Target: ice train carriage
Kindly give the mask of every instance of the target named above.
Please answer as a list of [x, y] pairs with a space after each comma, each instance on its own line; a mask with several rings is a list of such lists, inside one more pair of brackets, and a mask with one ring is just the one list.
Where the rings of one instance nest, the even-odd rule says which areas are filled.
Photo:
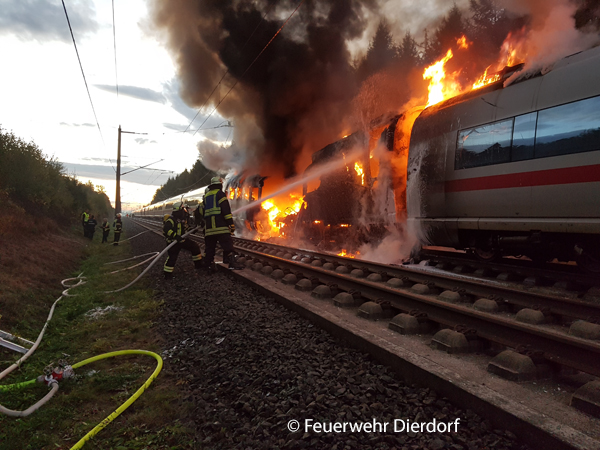
[[[243, 175], [232, 176], [225, 177], [223, 185], [223, 190], [228, 196], [232, 211], [262, 197], [262, 189], [266, 177], [252, 176], [247, 177]], [[162, 220], [165, 215], [172, 214], [173, 204], [177, 202], [182, 202], [188, 205], [191, 214], [202, 200], [208, 186], [204, 186], [193, 190], [144, 207], [133, 213], [137, 216], [150, 218], [158, 220]], [[260, 208], [260, 204], [256, 204], [258, 205], [235, 216], [236, 223], [236, 227], [245, 226], [250, 229], [255, 230], [261, 226], [255, 222], [255, 217], [256, 213]]]
[[162, 221], [163, 217], [168, 214], [171, 214], [173, 210], [173, 204], [177, 202], [182, 202], [187, 204], [190, 209], [190, 214], [202, 200], [204, 194], [207, 186], [202, 187], [177, 196], [172, 197], [157, 203], [146, 206], [137, 211], [134, 211], [135, 216], [143, 217]]
[[576, 259], [580, 265], [598, 272], [600, 267], [600, 46], [559, 60], [546, 74], [520, 80], [503, 88], [504, 79], [481, 89], [425, 109], [414, 123], [411, 136], [408, 167], [408, 221], [424, 230], [424, 243], [473, 250], [480, 258], [491, 259], [499, 255], [524, 255], [541, 260], [556, 258], [567, 261]]
[[261, 220], [261, 209], [260, 202], [256, 202], [262, 198], [263, 194], [263, 189], [265, 181], [268, 177], [264, 177], [259, 175], [248, 175], [244, 172], [238, 175], [228, 175], [225, 179], [223, 185], [223, 189], [228, 198], [233, 212], [255, 201], [255, 206], [234, 214], [234, 221], [238, 230], [244, 228], [252, 232], [263, 233], [264, 224]]

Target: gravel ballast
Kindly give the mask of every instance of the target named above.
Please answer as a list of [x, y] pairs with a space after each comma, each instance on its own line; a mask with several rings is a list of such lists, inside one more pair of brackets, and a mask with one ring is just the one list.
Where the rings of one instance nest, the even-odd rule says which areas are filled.
[[[240, 282], [227, 273], [196, 274], [189, 253], [181, 251], [175, 270], [175, 279], [167, 283], [162, 276], [163, 257], [149, 272], [149, 284], [164, 303], [163, 313], [157, 327], [165, 342], [165, 369], [161, 376], [174, 376], [182, 386], [182, 401], [193, 402], [193, 418], [199, 448], [208, 449], [454, 449], [528, 449], [510, 431], [493, 429], [490, 423], [469, 410], [462, 410], [430, 389], [407, 385], [390, 369], [376, 362], [368, 355], [346, 347], [308, 321]], [[134, 255], [164, 249], [164, 241], [154, 233], [145, 233], [131, 241]], [[405, 423], [434, 423], [459, 421], [455, 431], [438, 432], [399, 430]], [[350, 431], [347, 424], [373, 423], [388, 424], [386, 431]], [[308, 420], [327, 429], [337, 423], [339, 429], [346, 422], [346, 432], [327, 432], [305, 427]], [[132, 236], [143, 229], [128, 220], [128, 234]], [[300, 430], [291, 432], [288, 426], [293, 419], [299, 422]]]

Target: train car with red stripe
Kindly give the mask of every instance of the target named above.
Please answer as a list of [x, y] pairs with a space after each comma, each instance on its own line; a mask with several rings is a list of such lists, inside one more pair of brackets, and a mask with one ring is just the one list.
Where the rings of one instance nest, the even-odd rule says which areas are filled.
[[565, 261], [575, 261], [591, 270], [600, 271], [600, 47], [563, 58], [544, 73], [511, 75], [517, 79], [508, 85], [509, 73], [498, 82], [425, 109], [413, 124], [409, 151], [407, 197], [409, 221], [423, 231], [422, 239], [425, 244], [467, 249], [484, 259], [491, 259], [501, 255], [525, 255], [533, 259], [546, 261], [555, 258]]

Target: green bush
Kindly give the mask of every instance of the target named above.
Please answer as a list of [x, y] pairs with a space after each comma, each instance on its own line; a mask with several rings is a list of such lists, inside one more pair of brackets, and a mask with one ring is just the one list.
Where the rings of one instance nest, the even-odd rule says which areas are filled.
[[0, 127], [0, 191], [5, 193], [9, 200], [19, 205], [31, 213], [45, 215], [62, 222], [67, 222], [79, 217], [84, 209], [88, 209], [99, 216], [110, 217], [113, 211], [108, 198], [103, 192], [96, 192], [92, 184], [82, 184], [74, 178], [63, 174], [64, 168], [60, 162], [52, 158], [46, 159], [40, 148], [33, 142], [28, 143], [17, 137], [11, 132], [7, 132]]

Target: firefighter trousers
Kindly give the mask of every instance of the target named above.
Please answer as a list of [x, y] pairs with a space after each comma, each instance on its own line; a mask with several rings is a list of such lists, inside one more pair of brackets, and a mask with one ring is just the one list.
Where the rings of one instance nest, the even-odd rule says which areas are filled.
[[206, 252], [205, 257], [205, 264], [208, 268], [212, 262], [213, 264], [216, 250], [217, 241], [223, 250], [223, 263], [230, 263], [230, 257], [233, 253], [234, 249], [233, 245], [233, 241], [231, 236], [228, 232], [228, 234], [221, 234], [205, 236], [205, 248]]
[[177, 243], [168, 250], [168, 258], [164, 265], [164, 272], [165, 274], [174, 272], [174, 267], [178, 258], [179, 252], [183, 249], [190, 251], [196, 268], [200, 268], [202, 261], [202, 256], [198, 244], [191, 240], [186, 239], [182, 241]]

